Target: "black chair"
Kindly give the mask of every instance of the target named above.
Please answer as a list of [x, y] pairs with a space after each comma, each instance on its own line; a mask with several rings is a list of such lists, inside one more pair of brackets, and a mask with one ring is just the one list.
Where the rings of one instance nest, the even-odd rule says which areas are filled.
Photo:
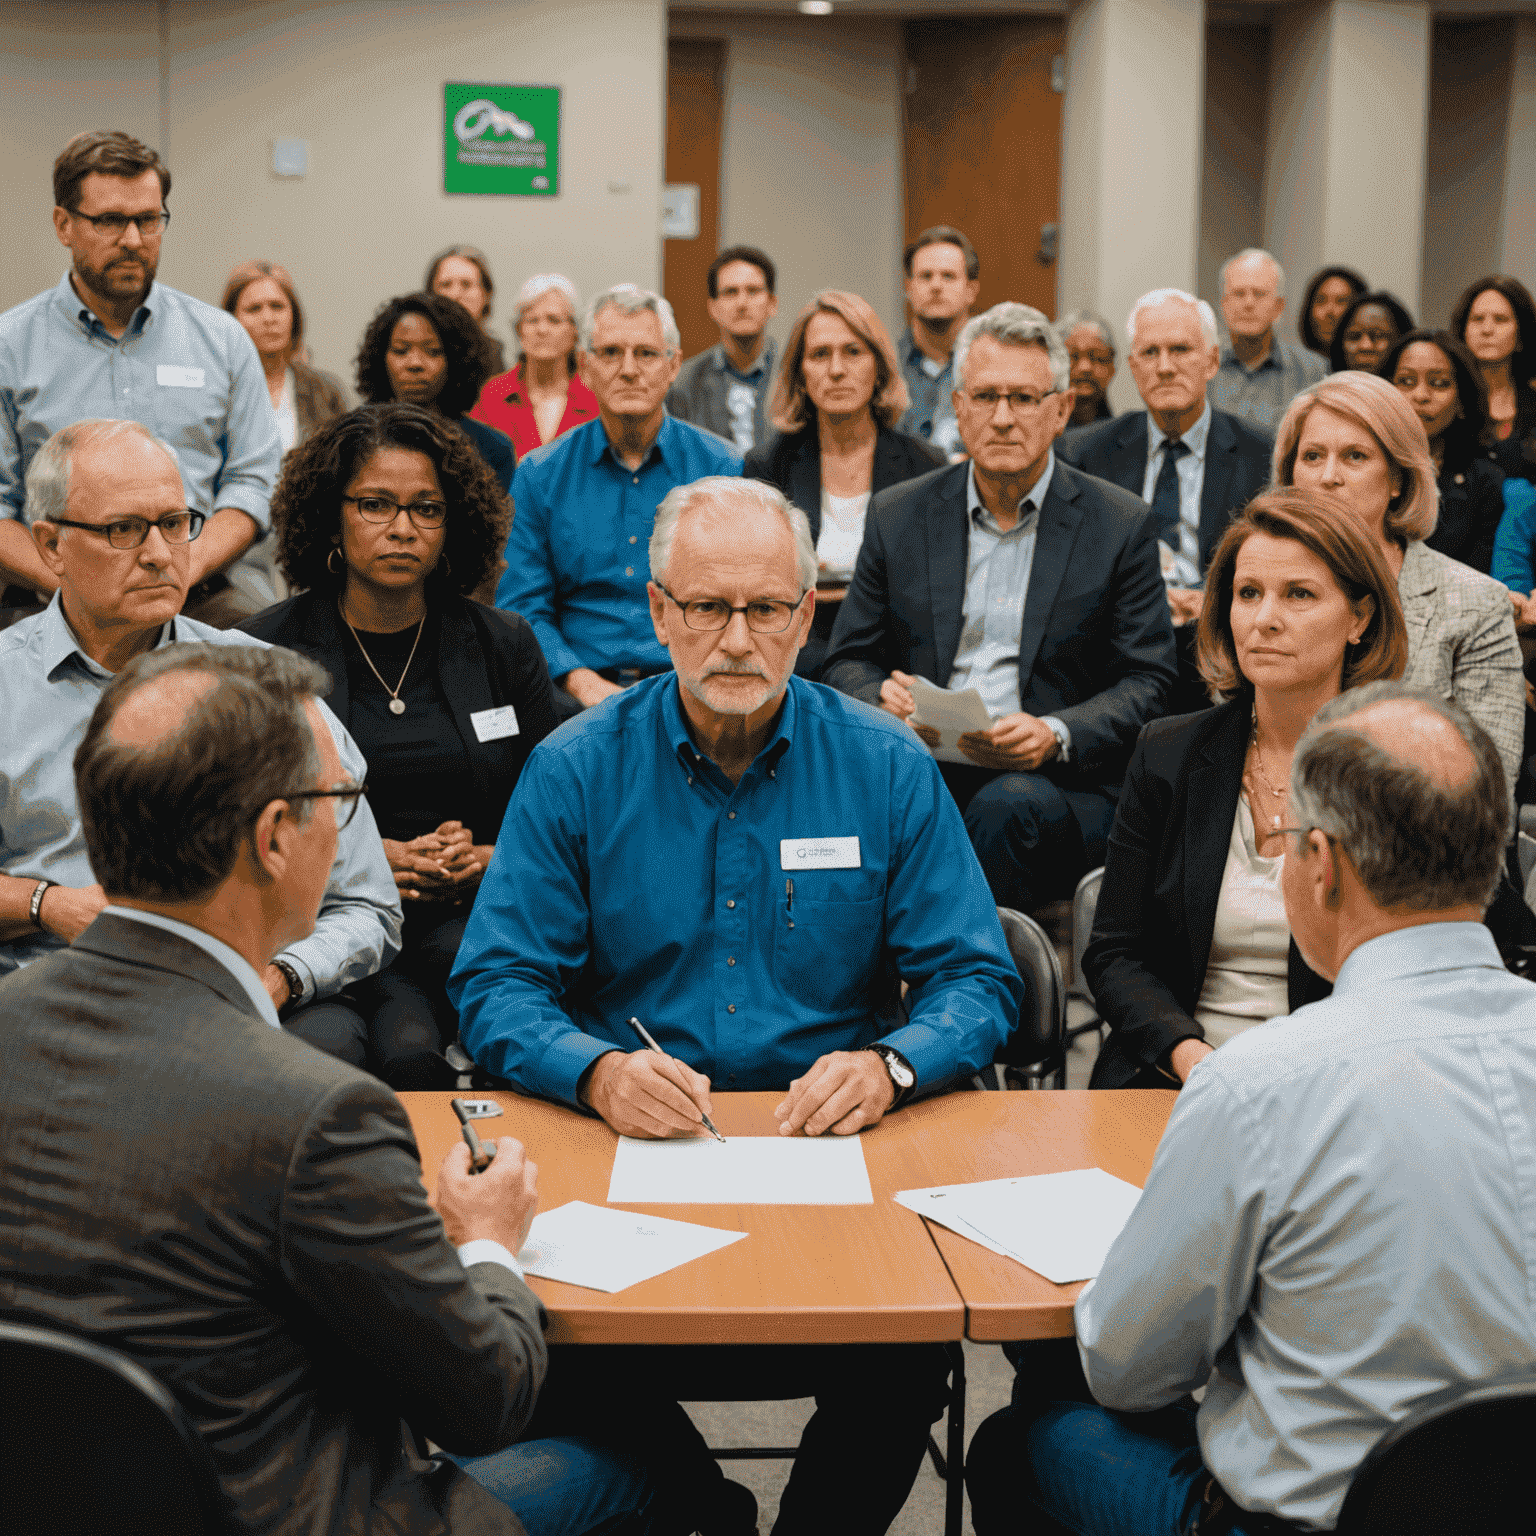
[[0, 1512], [0, 1524], [8, 1536], [207, 1536], [222, 1530], [223, 1497], [209, 1452], [187, 1414], [167, 1388], [127, 1356], [86, 1339], [36, 1327], [0, 1322]]
[[1105, 868], [1100, 866], [1081, 877], [1071, 902], [1071, 938], [1072, 978], [1068, 994], [1089, 1003], [1094, 1009], [1091, 1019], [1065, 1030], [1065, 1042], [1068, 1048], [1081, 1036], [1090, 1032], [1098, 1033], [1102, 1042], [1104, 1022], [1097, 1012], [1096, 1005], [1082, 973], [1082, 958], [1091, 939], [1094, 920]]
[[1536, 1372], [1529, 1371], [1480, 1383], [1450, 1387], [1425, 1399], [1413, 1413], [1385, 1433], [1355, 1473], [1337, 1525], [1338, 1536], [1499, 1536], [1523, 1528], [1532, 1517], [1527, 1458], [1536, 1439]]
[[998, 914], [1015, 967], [1024, 983], [1025, 993], [1017, 1026], [996, 1055], [995, 1064], [1000, 1067], [1006, 1087], [1023, 1089], [1064, 1088], [1066, 1081], [1065, 1042], [1066, 986], [1056, 949], [1041, 925], [1028, 915], [999, 906]]

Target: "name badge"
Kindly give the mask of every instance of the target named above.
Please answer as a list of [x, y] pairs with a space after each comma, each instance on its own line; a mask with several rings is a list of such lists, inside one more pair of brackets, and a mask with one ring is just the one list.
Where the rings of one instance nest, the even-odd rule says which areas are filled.
[[843, 837], [788, 839], [780, 840], [781, 868], [787, 871], [814, 869], [856, 869], [861, 867], [859, 839], [856, 835]]
[[509, 705], [471, 713], [470, 719], [478, 740], [482, 744], [517, 735], [520, 731], [515, 708]]
[[196, 367], [160, 364], [156, 366], [157, 384], [163, 387], [192, 388], [199, 389], [204, 387], [205, 378], [204, 369]]

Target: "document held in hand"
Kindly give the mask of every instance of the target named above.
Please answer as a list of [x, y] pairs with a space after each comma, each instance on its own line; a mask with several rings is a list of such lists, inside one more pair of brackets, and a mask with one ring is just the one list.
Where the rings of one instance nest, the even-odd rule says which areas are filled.
[[940, 688], [923, 677], [914, 677], [910, 690], [916, 706], [908, 724], [930, 726], [940, 731], [941, 745], [929, 749], [938, 761], [966, 764], [972, 763], [956, 745], [959, 736], [974, 731], [988, 731], [993, 723], [977, 690], [973, 688], [958, 692]]

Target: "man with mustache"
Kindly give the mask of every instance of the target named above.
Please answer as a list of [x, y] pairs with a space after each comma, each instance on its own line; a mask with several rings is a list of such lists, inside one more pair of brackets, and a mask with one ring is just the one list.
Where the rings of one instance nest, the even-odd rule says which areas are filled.
[[275, 601], [270, 567], [257, 548], [271, 527], [268, 505], [281, 457], [277, 425], [258, 355], [243, 327], [223, 311], [156, 282], [172, 176], [155, 151], [120, 131], [91, 131], [73, 138], [55, 162], [53, 223], [58, 240], [71, 252], [72, 266], [56, 286], [0, 316], [0, 584], [9, 584], [3, 606], [26, 611], [58, 589], [58, 580], [41, 559], [24, 522], [25, 475], [32, 458], [52, 434], [82, 419], [136, 419], [177, 452], [188, 507], [208, 520], [188, 559], [188, 614], [223, 628]]
[[[466, 1045], [481, 1066], [528, 1091], [599, 1115], [620, 1134], [660, 1139], [700, 1135], [712, 1088], [783, 1091], [777, 1112], [781, 1133], [853, 1135], [915, 1096], [951, 1087], [990, 1063], [1016, 1017], [1021, 992], [982, 871], [934, 762], [912, 734], [886, 715], [792, 673], [814, 612], [817, 559], [805, 514], [764, 483], [712, 476], [668, 493], [649, 541], [649, 616], [674, 670], [640, 682], [564, 726], [529, 756], [448, 983]], [[807, 1428], [774, 1530], [882, 1533], [901, 1508], [946, 1395], [947, 1358], [939, 1345], [643, 1349], [644, 1363], [585, 1344], [565, 1351], [550, 1375], [580, 1433], [639, 1438], [660, 1483], [692, 1490], [697, 1529], [707, 1534], [754, 1530], [752, 1495], [727, 1482], [675, 1398], [816, 1396], [819, 1410]], [[669, 1055], [641, 1049], [629, 1018], [640, 1018]], [[544, 1418], [535, 1433], [558, 1436], [567, 1426]], [[648, 1381], [647, 1402], [617, 1384]]]

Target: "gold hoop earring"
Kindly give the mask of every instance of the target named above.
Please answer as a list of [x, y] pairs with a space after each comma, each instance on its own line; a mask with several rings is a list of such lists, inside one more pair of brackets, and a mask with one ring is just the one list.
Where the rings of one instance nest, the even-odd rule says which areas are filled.
[[345, 574], [345, 568], [344, 556], [342, 567], [338, 568], [332, 562], [334, 557], [341, 555], [340, 546], [333, 546], [326, 558], [326, 568], [333, 574]]

